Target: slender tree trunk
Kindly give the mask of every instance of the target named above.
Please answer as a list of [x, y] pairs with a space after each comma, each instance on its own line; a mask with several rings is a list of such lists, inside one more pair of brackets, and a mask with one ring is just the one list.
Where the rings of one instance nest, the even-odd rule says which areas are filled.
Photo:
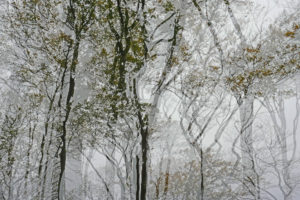
[[[107, 159], [105, 166], [105, 180], [109, 188], [109, 190], [112, 196], [114, 196], [114, 190], [115, 174], [115, 168]], [[111, 157], [114, 157], [115, 155], [114, 150], [115, 152], [115, 145], [111, 144], [110, 143], [107, 152]]]
[[64, 200], [65, 198], [65, 178], [66, 156], [67, 151], [66, 147], [67, 125], [67, 124], [70, 114], [72, 107], [73, 99], [75, 88], [75, 74], [76, 66], [78, 61], [78, 57], [80, 41], [80, 35], [79, 33], [76, 37], [76, 41], [74, 47], [74, 48], [71, 65], [70, 67], [69, 84], [68, 92], [66, 102], [65, 114], [64, 119], [61, 126], [61, 132], [59, 136], [57, 136], [57, 140], [56, 142], [57, 150], [56, 155], [54, 159], [54, 168], [52, 182], [52, 199]]
[[14, 144], [13, 139], [15, 139], [16, 138], [10, 137], [9, 140], [8, 157], [8, 161], [7, 159], [8, 165], [8, 170], [7, 174], [8, 182], [8, 200], [13, 200], [14, 198], [14, 192], [13, 187], [14, 189], [13, 180], [13, 167], [15, 158], [13, 156], [13, 150]]
[[[74, 200], [79, 200], [83, 199], [83, 191], [82, 170], [82, 160], [81, 153], [82, 151], [81, 146], [82, 148], [81, 139], [77, 136], [72, 140], [71, 144], [71, 148], [72, 149], [68, 150], [67, 156], [66, 179], [66, 193], [68, 194], [68, 198], [70, 198]], [[71, 153], [72, 150], [72, 155], [70, 155]]]
[[136, 155], [136, 171], [135, 169], [136, 173], [136, 200], [139, 200], [140, 194], [140, 164], [139, 157], [140, 156]]
[[290, 176], [288, 154], [286, 132], [287, 131], [284, 104], [284, 99], [280, 96], [278, 102], [274, 102], [276, 107], [278, 108], [277, 112], [273, 109], [268, 98], [266, 101], [267, 108], [269, 112], [274, 125], [276, 134], [278, 139], [281, 156], [281, 160], [282, 165], [280, 169], [281, 171], [283, 182], [282, 180], [282, 185], [279, 186], [282, 187], [282, 191], [284, 196], [284, 200], [288, 200], [291, 199], [290, 193], [292, 192], [292, 188], [290, 184]]
[[282, 167], [282, 174], [285, 187], [286, 190], [284, 196], [284, 200], [289, 200], [291, 199], [291, 195], [290, 194], [292, 191], [293, 190], [290, 183], [290, 173], [288, 157], [287, 142], [286, 136], [287, 138], [286, 131], [286, 124], [284, 108], [284, 100], [282, 99], [280, 99], [279, 106], [280, 112], [280, 116], [279, 116], [281, 124], [280, 131], [280, 136], [279, 134], [280, 140], [280, 145], [282, 161], [283, 166]]
[[242, 157], [241, 155], [242, 162], [243, 176], [242, 174], [244, 190], [250, 193], [255, 199], [259, 199], [259, 187], [257, 184], [257, 174], [255, 168], [254, 154], [253, 143], [252, 129], [253, 115], [253, 108], [254, 98], [250, 96], [244, 98], [239, 104], [240, 118], [241, 122], [240, 141], [241, 151]]
[[165, 177], [164, 189], [163, 194], [164, 200], [168, 199], [167, 198], [167, 194], [169, 189], [169, 183], [170, 167], [171, 162], [170, 155], [169, 153], [168, 157], [166, 170]]
[[147, 190], [147, 182], [148, 174], [147, 170], [148, 152], [148, 131], [146, 130], [144, 131], [143, 131], [141, 135], [142, 137], [141, 145], [142, 151], [142, 162], [141, 179], [141, 196], [140, 200], [146, 200]]
[[204, 162], [203, 155], [203, 150], [201, 146], [200, 153], [200, 160], [201, 158], [200, 165], [200, 173], [201, 177], [200, 190], [200, 200], [204, 200], [204, 170], [203, 166]]

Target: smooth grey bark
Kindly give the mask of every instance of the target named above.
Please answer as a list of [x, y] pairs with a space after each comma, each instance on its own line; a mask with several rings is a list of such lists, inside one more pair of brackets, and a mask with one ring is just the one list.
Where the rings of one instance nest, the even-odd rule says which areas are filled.
[[242, 182], [245, 190], [250, 194], [257, 200], [260, 199], [260, 195], [258, 183], [259, 183], [259, 177], [256, 171], [255, 166], [254, 150], [253, 145], [252, 125], [254, 118], [254, 109], [253, 111], [254, 97], [250, 95], [244, 98], [238, 102], [239, 106], [240, 118], [241, 127], [240, 134], [240, 139], [241, 157], [243, 173]]
[[[115, 175], [115, 167], [107, 160], [106, 159], [105, 168], [105, 180], [109, 188], [109, 190], [112, 196], [114, 197], [114, 193]], [[112, 157], [116, 156], [115, 155], [115, 145], [111, 144], [108, 144], [107, 153], [108, 154]]]
[[76, 137], [71, 142], [71, 146], [69, 146], [69, 149], [67, 153], [66, 168], [66, 193], [69, 199], [70, 198], [71, 198], [75, 200], [79, 200], [83, 199], [83, 180], [82, 167], [83, 169], [82, 162], [82, 155], [81, 157], [82, 148], [81, 150], [82, 145], [80, 139], [81, 138]]

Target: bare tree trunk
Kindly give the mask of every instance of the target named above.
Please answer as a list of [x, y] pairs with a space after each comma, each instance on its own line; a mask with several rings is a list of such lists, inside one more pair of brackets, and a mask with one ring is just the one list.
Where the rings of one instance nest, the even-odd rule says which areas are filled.
[[65, 177], [64, 172], [61, 171], [61, 164], [60, 159], [57, 154], [53, 160], [53, 167], [51, 184], [52, 188], [51, 199], [54, 200], [62, 200], [64, 199], [65, 181], [64, 183]]
[[135, 171], [136, 175], [136, 200], [139, 200], [140, 194], [140, 164], [139, 157], [140, 156], [136, 155], [136, 167]]
[[165, 178], [164, 189], [163, 194], [164, 200], [168, 199], [167, 198], [167, 194], [169, 189], [169, 183], [170, 167], [171, 162], [170, 155], [171, 157], [170, 153], [169, 153], [167, 161], [166, 171], [165, 174]]
[[241, 155], [243, 174], [242, 180], [244, 188], [244, 190], [251, 194], [255, 199], [260, 199], [258, 182], [257, 177], [258, 177], [255, 168], [254, 152], [253, 143], [252, 129], [253, 117], [253, 108], [254, 98], [250, 96], [249, 96], [245, 98], [240, 102], [239, 101], [239, 106], [241, 125], [240, 137]]
[[[113, 197], [114, 195], [114, 190], [115, 174], [115, 168], [107, 159], [105, 166], [105, 180], [108, 185], [109, 189], [110, 192]], [[115, 155], [114, 150], [115, 152], [115, 145], [111, 144], [109, 144], [107, 151], [108, 154], [112, 157], [116, 156]]]
[[203, 167], [204, 162], [203, 153], [202, 145], [201, 144], [200, 155], [200, 160], [201, 158], [200, 166], [200, 172], [201, 176], [200, 179], [201, 177], [200, 190], [200, 200], [204, 200], [204, 167], [203, 169], [204, 165]]
[[[72, 198], [74, 200], [79, 200], [83, 199], [83, 193], [82, 168], [82, 155], [81, 157], [82, 148], [81, 139], [77, 136], [76, 136], [71, 143], [71, 147], [68, 151], [67, 155], [66, 180], [66, 193], [68, 194], [68, 198]], [[72, 155], [70, 155], [71, 153], [72, 151]]]
[[141, 200], [146, 200], [147, 188], [147, 182], [148, 174], [147, 170], [148, 152], [148, 130], [146, 130], [141, 133], [142, 138], [141, 144], [142, 152], [142, 163], [141, 180]]
[[285, 187], [284, 200], [289, 200], [291, 199], [291, 195], [290, 195], [293, 189], [291, 186], [290, 179], [290, 165], [288, 159], [287, 139], [287, 136], [286, 131], [287, 133], [286, 125], [285, 112], [284, 105], [284, 101], [281, 96], [280, 98], [279, 107], [279, 117], [281, 126], [279, 129], [279, 135], [280, 143], [279, 141], [280, 146], [282, 161], [282, 174]]
[[59, 136], [56, 136], [56, 143], [55, 145], [57, 149], [55, 155], [54, 162], [54, 166], [52, 186], [52, 192], [53, 198], [58, 198], [58, 200], [64, 200], [65, 190], [65, 178], [66, 156], [67, 150], [66, 148], [67, 124], [70, 114], [72, 108], [73, 98], [75, 90], [75, 71], [78, 60], [79, 47], [80, 43], [80, 33], [76, 33], [76, 42], [74, 48], [71, 65], [70, 67], [69, 82], [68, 94], [67, 95], [65, 111], [65, 115], [60, 128], [61, 130], [58, 131]]

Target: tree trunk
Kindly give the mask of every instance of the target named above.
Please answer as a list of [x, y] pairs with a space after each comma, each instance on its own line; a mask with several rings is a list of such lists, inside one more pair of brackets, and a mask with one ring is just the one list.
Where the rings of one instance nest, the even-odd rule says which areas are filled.
[[284, 200], [289, 200], [291, 199], [291, 195], [290, 195], [293, 189], [292, 189], [290, 181], [290, 173], [288, 157], [287, 140], [286, 136], [287, 138], [286, 132], [287, 130], [286, 125], [285, 112], [284, 105], [284, 101], [281, 97], [279, 104], [279, 117], [281, 125], [280, 130], [279, 136], [280, 140], [280, 146], [282, 161], [283, 166], [282, 167], [282, 174], [285, 187], [286, 190], [284, 196]]
[[258, 177], [255, 168], [254, 154], [252, 133], [253, 113], [253, 108], [254, 98], [251, 96], [249, 96], [245, 98], [239, 103], [240, 118], [241, 122], [240, 140], [242, 165], [243, 174], [242, 177], [243, 187], [244, 185], [243, 190], [248, 192], [250, 194], [256, 199], [260, 199], [259, 190], [257, 183], [258, 182], [257, 177]]
[[139, 161], [140, 163], [139, 158], [139, 157], [140, 156], [136, 155], [136, 171], [135, 169], [136, 177], [136, 200], [139, 200], [140, 192], [140, 168]]
[[[114, 190], [115, 174], [115, 167], [107, 160], [106, 159], [105, 170], [105, 180], [109, 188], [109, 190], [112, 196], [114, 196]], [[111, 157], [115, 157], [115, 152], [114, 154], [115, 149], [115, 145], [111, 144], [110, 143], [107, 152]], [[108, 194], [107, 196], [109, 196]]]
[[200, 200], [204, 200], [204, 172], [203, 163], [204, 165], [203, 152], [202, 146], [201, 144], [200, 155], [200, 160], [201, 158], [200, 167], [201, 180], [200, 187]]
[[142, 162], [141, 179], [141, 196], [140, 200], [146, 200], [147, 188], [147, 177], [148, 179], [147, 172], [147, 166], [148, 156], [147, 158], [148, 150], [148, 131], [146, 130], [144, 131], [143, 131], [141, 135], [142, 137], [141, 145], [142, 151]]
[[[81, 139], [77, 136], [76, 136], [71, 143], [71, 149], [68, 150], [67, 157], [66, 179], [66, 191], [68, 195], [68, 198], [70, 198], [74, 200], [79, 200], [83, 199], [83, 193], [82, 188], [83, 190], [82, 171], [82, 163], [81, 150], [82, 152], [81, 145]], [[70, 155], [71, 153], [72, 151], [72, 155]]]
[[56, 144], [57, 150], [56, 155], [54, 161], [54, 166], [52, 186], [52, 199], [64, 200], [65, 198], [65, 178], [66, 156], [67, 151], [66, 147], [67, 125], [67, 124], [70, 114], [72, 107], [73, 100], [72, 99], [74, 95], [75, 87], [75, 74], [76, 66], [78, 61], [78, 57], [80, 41], [80, 35], [77, 35], [73, 53], [72, 60], [70, 67], [69, 82], [68, 94], [67, 95], [64, 120], [62, 121], [61, 130], [60, 129], [61, 133], [59, 131], [57, 137]]

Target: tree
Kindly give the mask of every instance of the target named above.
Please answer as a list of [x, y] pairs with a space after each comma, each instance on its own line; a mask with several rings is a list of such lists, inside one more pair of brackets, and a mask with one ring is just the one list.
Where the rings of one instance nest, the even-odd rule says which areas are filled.
[[[249, 168], [255, 168], [255, 160], [253, 156], [254, 154], [252, 134], [252, 124], [254, 119], [253, 112], [254, 114], [253, 105], [254, 99], [257, 97], [265, 96], [274, 94], [274, 91], [277, 86], [278, 82], [282, 81], [294, 76], [299, 70], [299, 65], [296, 61], [298, 56], [297, 50], [295, 48], [296, 46], [292, 45], [295, 41], [288, 39], [280, 40], [274, 30], [272, 30], [272, 34], [267, 33], [267, 37], [259, 41], [257, 47], [247, 47], [235, 53], [233, 60], [229, 60], [229, 65], [233, 65], [236, 69], [231, 70], [230, 74], [227, 78], [227, 82], [241, 109], [240, 112], [242, 126], [240, 135], [241, 139], [241, 148], [245, 163], [243, 163], [245, 169], [243, 170], [247, 171], [248, 166], [253, 166]], [[293, 31], [288, 31], [280, 34], [280, 37], [287, 38], [291, 38], [294, 32], [297, 32], [298, 26], [294, 25]], [[257, 191], [259, 191], [258, 178], [257, 177], [252, 180], [245, 180], [248, 185], [254, 183]], [[249, 177], [255, 177], [256, 171]], [[260, 197], [258, 192], [256, 196], [259, 200]], [[274, 47], [274, 41], [276, 41], [276, 47]], [[272, 43], [269, 42], [271, 37]]]
[[[95, 15], [94, 11], [96, 1], [69, 1], [67, 4], [57, 0], [44, 2], [28, 0], [30, 1], [15, 1], [9, 2], [9, 11], [6, 19], [9, 23], [7, 28], [8, 33], [15, 42], [14, 44], [18, 48], [15, 53], [16, 58], [15, 69], [16, 78], [27, 88], [26, 95], [38, 95], [42, 100], [40, 106], [41, 109], [47, 109], [45, 116], [44, 130], [40, 144], [41, 152], [38, 175], [45, 178], [40, 182], [43, 186], [39, 194], [40, 198], [44, 198], [46, 179], [51, 169], [52, 173], [52, 198], [64, 199], [64, 175], [66, 163], [67, 141], [67, 126], [74, 100], [76, 68], [78, 64], [78, 59], [80, 52], [80, 45], [85, 37], [85, 33], [89, 28]], [[52, 165], [52, 169], [47, 168], [51, 159]], [[46, 156], [50, 153], [50, 157]]]
[[[117, 149], [124, 159], [126, 179], [124, 181], [121, 175], [123, 172], [112, 155], [108, 153], [106, 145], [100, 147], [109, 161], [116, 169], [120, 182], [122, 198], [135, 192], [135, 199], [145, 199], [147, 191], [149, 138], [155, 130], [155, 120], [160, 100], [166, 88], [176, 76], [177, 66], [174, 56], [180, 36], [180, 12], [169, 2], [159, 2], [152, 5], [143, 1], [137, 3], [116, 1], [108, 1], [103, 3], [100, 9], [108, 14], [99, 21], [99, 27], [105, 25], [103, 30], [103, 37], [99, 38], [98, 34], [91, 33], [94, 38], [91, 48], [98, 49], [104, 38], [107, 42], [106, 47], [97, 52], [92, 60], [91, 70], [90, 68], [92, 78], [89, 84], [92, 86], [92, 96], [83, 108], [87, 112], [86, 116], [92, 116], [91, 123], [97, 121], [102, 125], [95, 127], [94, 131], [99, 133], [102, 140], [105, 140]], [[148, 83], [143, 80], [154, 78], [150, 84], [156, 84], [152, 89], [153, 93], [149, 99], [145, 99], [140, 93]], [[159, 23], [152, 25], [159, 17], [160, 12], [166, 12]], [[158, 62], [163, 66], [154, 71], [150, 68]], [[159, 31], [165, 31], [166, 34], [162, 37], [159, 36]], [[164, 51], [168, 51], [167, 55], [157, 55]], [[171, 31], [162, 30], [171, 25]], [[159, 73], [158, 77], [153, 78], [152, 73]], [[163, 59], [167, 60], [162, 62]]]

